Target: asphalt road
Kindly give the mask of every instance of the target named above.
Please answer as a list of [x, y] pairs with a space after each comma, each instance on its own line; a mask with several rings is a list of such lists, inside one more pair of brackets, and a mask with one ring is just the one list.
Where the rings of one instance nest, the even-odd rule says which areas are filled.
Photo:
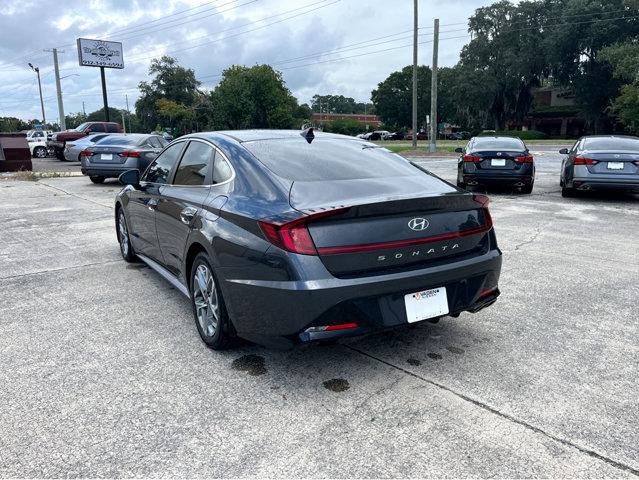
[[[639, 336], [637, 302], [639, 295], [639, 196], [595, 196], [561, 199], [558, 184], [559, 155], [537, 149], [537, 180], [533, 194], [491, 193], [491, 209], [504, 258], [500, 300], [485, 312], [350, 341], [342, 345], [275, 352], [248, 343], [225, 353], [207, 350], [196, 333], [188, 301], [150, 269], [121, 261], [113, 227], [112, 198], [119, 187], [114, 183], [93, 186], [86, 178], [53, 178], [36, 182], [0, 181], [0, 437], [0, 477], [202, 476], [407, 477], [639, 477]], [[455, 181], [455, 159], [423, 161], [436, 174]]]

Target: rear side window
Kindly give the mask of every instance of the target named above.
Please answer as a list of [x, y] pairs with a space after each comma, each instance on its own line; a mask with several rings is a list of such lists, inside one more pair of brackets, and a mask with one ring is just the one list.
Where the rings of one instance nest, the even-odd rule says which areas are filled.
[[202, 142], [195, 141], [191, 141], [186, 149], [176, 173], [173, 184], [178, 185], [198, 186], [208, 184], [206, 182], [214, 156], [214, 149], [209, 145]]
[[154, 148], [162, 148], [163, 146], [160, 141], [158, 136], [150, 136], [148, 139], [148, 143]]
[[473, 151], [482, 150], [513, 150], [520, 151], [525, 150], [525, 146], [523, 142], [516, 138], [510, 138], [480, 137], [476, 137], [473, 143], [472, 148]]
[[635, 152], [639, 152], [639, 138], [628, 138], [620, 137], [604, 138], [606, 137], [598, 138], [587, 138], [584, 140], [583, 149], [590, 150], [628, 151]]
[[110, 133], [118, 133], [119, 131], [118, 126], [115, 124], [107, 124], [106, 127], [106, 131]]
[[91, 124], [88, 129], [91, 132], [105, 132], [105, 126], [102, 124]]
[[218, 184], [224, 182], [228, 180], [232, 177], [232, 171], [230, 166], [225, 159], [223, 159], [221, 155], [217, 155], [215, 159], [213, 173], [213, 184]]
[[244, 142], [242, 145], [270, 170], [281, 177], [296, 181], [344, 180], [356, 179], [394, 177], [415, 175], [417, 171], [411, 164], [402, 158], [372, 144], [356, 140], [325, 138], [316, 138], [310, 144], [300, 137], [296, 138], [275, 139]]
[[157, 157], [153, 163], [149, 167], [142, 178], [143, 181], [154, 183], [163, 184], [167, 183], [169, 177], [179, 157], [184, 145], [182, 141], [169, 147]]

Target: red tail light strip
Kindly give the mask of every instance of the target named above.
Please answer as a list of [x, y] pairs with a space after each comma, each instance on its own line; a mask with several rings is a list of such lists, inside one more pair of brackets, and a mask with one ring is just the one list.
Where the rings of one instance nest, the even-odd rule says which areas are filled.
[[596, 160], [591, 159], [582, 157], [575, 157], [574, 162], [575, 165], [593, 165], [598, 163], [598, 161]]
[[367, 251], [401, 247], [412, 246], [464, 237], [484, 233], [488, 231], [492, 228], [492, 222], [487, 214], [487, 222], [484, 226], [474, 229], [451, 233], [437, 235], [415, 239], [411, 239], [371, 244], [335, 247], [319, 247], [318, 251], [320, 255], [331, 255], [347, 253], [354, 253]]
[[518, 163], [533, 163], [534, 161], [532, 156], [522, 156], [520, 157], [516, 157], [515, 160]]

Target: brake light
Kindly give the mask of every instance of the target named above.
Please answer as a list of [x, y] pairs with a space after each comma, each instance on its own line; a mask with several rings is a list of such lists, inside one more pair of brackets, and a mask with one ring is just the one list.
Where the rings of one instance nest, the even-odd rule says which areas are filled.
[[596, 160], [591, 159], [583, 157], [575, 157], [574, 161], [574, 165], [594, 165], [598, 163], [598, 161]]
[[516, 157], [515, 160], [518, 163], [533, 163], [533, 157], [531, 156], [519, 156], [521, 157]]
[[318, 218], [336, 215], [344, 212], [348, 208], [342, 208], [307, 216], [285, 223], [273, 223], [266, 221], [258, 221], [258, 225], [269, 242], [285, 250], [295, 253], [307, 255], [318, 255], [318, 252], [307, 227], [307, 222]]
[[128, 157], [137, 158], [141, 156], [141, 152], [133, 151], [126, 151], [118, 154], [121, 157]]
[[89, 151], [85, 150], [80, 152], [80, 156], [89, 157], [94, 155], [94, 152]]
[[480, 156], [470, 155], [464, 155], [463, 157], [463, 161], [466, 162], [481, 162], [482, 158]]

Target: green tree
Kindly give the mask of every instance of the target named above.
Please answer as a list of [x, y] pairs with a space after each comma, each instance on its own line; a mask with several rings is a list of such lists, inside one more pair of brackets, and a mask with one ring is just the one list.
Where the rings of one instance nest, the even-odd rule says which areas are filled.
[[350, 119], [338, 119], [333, 121], [325, 123], [323, 127], [324, 131], [328, 132], [341, 134], [354, 136], [363, 131], [363, 126], [358, 122], [354, 120]]
[[[407, 66], [401, 70], [392, 73], [372, 91], [371, 96], [375, 110], [387, 127], [395, 130], [412, 127], [412, 66]], [[418, 124], [426, 127], [426, 117], [430, 112], [431, 74], [431, 69], [426, 66], [419, 66], [417, 74], [418, 92], [417, 100], [418, 108]]]
[[281, 74], [268, 65], [257, 65], [252, 67], [238, 66], [232, 66], [224, 71], [220, 82], [211, 94], [211, 100], [213, 111], [213, 126], [217, 129], [277, 128], [294, 128], [294, 114], [298, 112], [297, 100], [293, 97], [283, 81]]
[[[200, 83], [195, 77], [194, 71], [180, 66], [174, 58], [168, 56], [164, 56], [159, 59], [152, 60], [148, 73], [153, 79], [149, 82], [144, 81], [139, 84], [141, 95], [136, 102], [136, 112], [142, 127], [147, 131], [151, 131], [157, 124], [168, 118], [160, 113], [157, 102], [162, 99], [173, 102], [186, 109], [195, 107], [203, 94], [198, 90]], [[189, 132], [194, 128], [193, 121], [196, 116], [182, 116], [170, 126], [183, 133]]]

